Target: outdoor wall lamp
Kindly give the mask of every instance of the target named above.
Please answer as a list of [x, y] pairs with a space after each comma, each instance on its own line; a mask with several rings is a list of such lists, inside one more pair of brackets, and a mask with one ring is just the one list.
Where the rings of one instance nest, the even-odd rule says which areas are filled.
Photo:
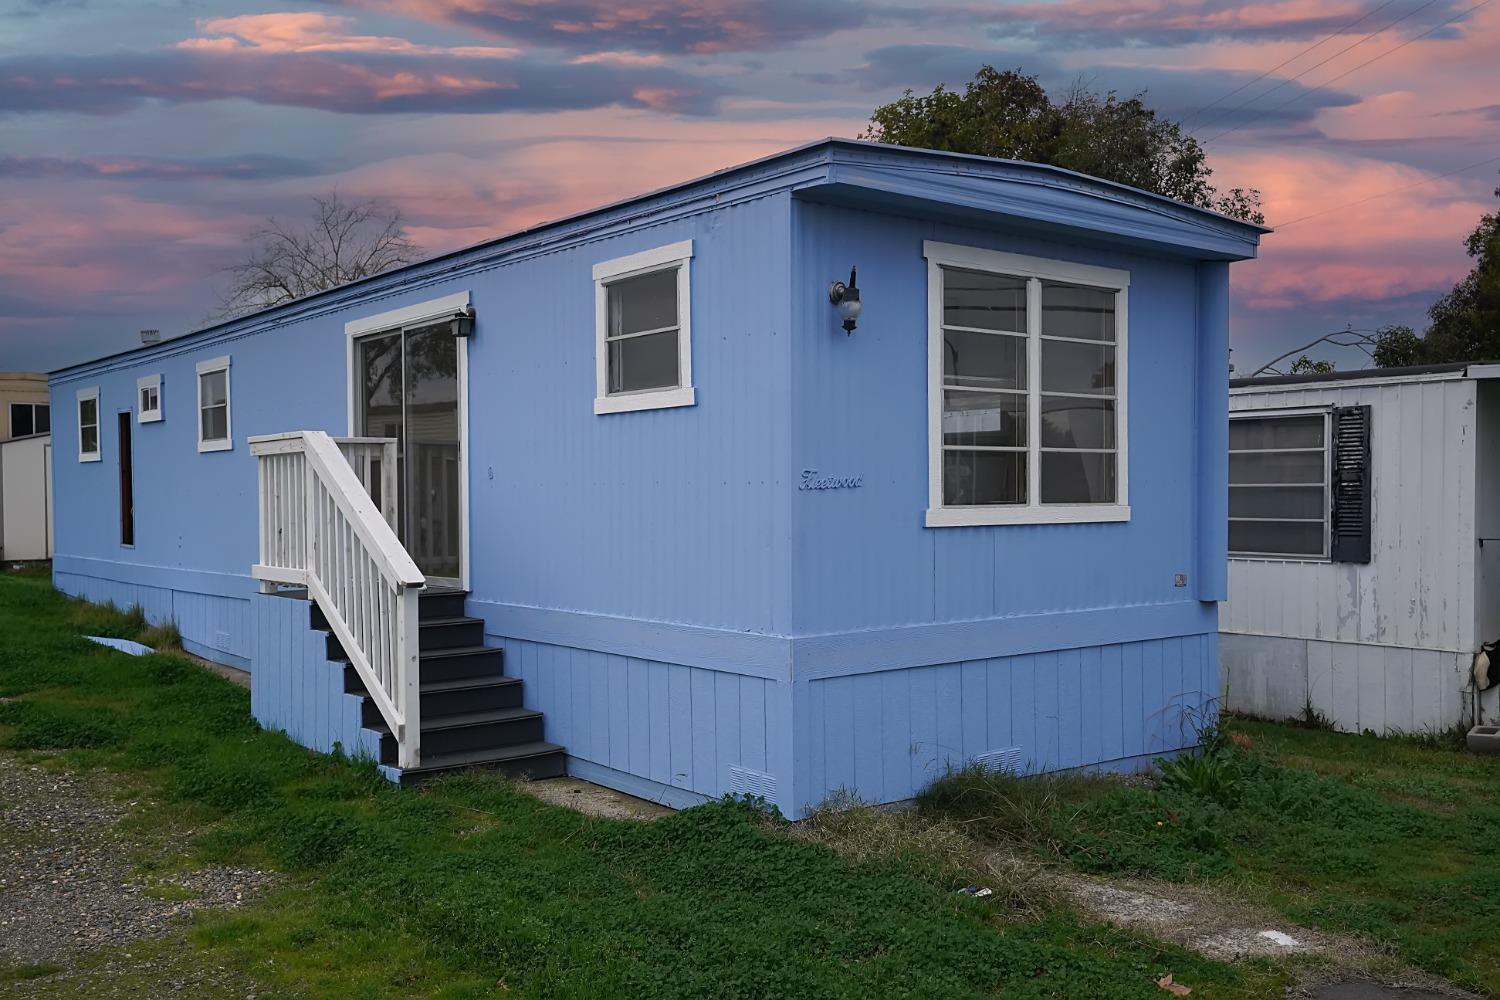
[[856, 268], [852, 266], [848, 283], [836, 281], [830, 285], [829, 300], [836, 307], [842, 322], [842, 326], [846, 333], [852, 335], [862, 311], [859, 290], [856, 283]]
[[475, 313], [472, 305], [468, 305], [462, 310], [455, 313], [451, 320], [453, 336], [457, 338], [467, 338], [473, 335]]

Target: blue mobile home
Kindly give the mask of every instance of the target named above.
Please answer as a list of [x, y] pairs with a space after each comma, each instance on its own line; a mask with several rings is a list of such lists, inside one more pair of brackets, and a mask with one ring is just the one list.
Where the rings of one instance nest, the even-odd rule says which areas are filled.
[[761, 794], [795, 816], [841, 789], [878, 802], [907, 799], [946, 767], [976, 761], [1042, 771], [1095, 765], [1128, 770], [1187, 746], [1217, 687], [1217, 602], [1226, 598], [1227, 264], [1254, 256], [1262, 229], [1136, 190], [1045, 166], [829, 139], [117, 356], [54, 372], [57, 586], [74, 595], [143, 606], [152, 619], [175, 619], [190, 651], [250, 670], [256, 717], [307, 745], [378, 754], [396, 779], [479, 761], [539, 776], [561, 771], [680, 805], [735, 791]]

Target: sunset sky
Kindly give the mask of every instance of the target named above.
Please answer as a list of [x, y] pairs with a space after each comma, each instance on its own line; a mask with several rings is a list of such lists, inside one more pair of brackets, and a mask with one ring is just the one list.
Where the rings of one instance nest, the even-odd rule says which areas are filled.
[[[1293, 223], [1262, 241], [1262, 259], [1233, 267], [1232, 340], [1240, 373], [1324, 331], [1421, 321], [1427, 305], [1468, 269], [1461, 240], [1496, 202], [1500, 146], [1500, 6], [1495, 0], [1284, 0], [1262, 4], [1201, 0], [1056, 0], [1052, 2], [731, 0], [0, 0], [0, 369], [49, 369], [133, 345], [142, 326], [173, 336], [200, 326], [216, 302], [221, 269], [243, 251], [243, 236], [268, 214], [296, 218], [316, 192], [387, 198], [407, 213], [413, 237], [429, 252], [447, 250], [829, 135], [856, 136], [874, 107], [912, 89], [962, 85], [982, 63], [1026, 69], [1057, 90], [1080, 78], [1100, 90], [1136, 93], [1204, 138], [1219, 185], [1260, 187], [1269, 224]], [[1225, 96], [1291, 58], [1267, 78]]]

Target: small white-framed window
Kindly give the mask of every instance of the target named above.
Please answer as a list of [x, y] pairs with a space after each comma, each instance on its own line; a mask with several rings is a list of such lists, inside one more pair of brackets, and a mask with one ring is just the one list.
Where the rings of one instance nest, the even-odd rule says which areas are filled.
[[50, 433], [50, 405], [46, 403], [24, 402], [11, 402], [9, 406], [9, 433], [11, 438], [18, 438]]
[[142, 377], [137, 380], [137, 410], [139, 423], [157, 422], [162, 420], [161, 376], [157, 374]]
[[99, 404], [100, 391], [97, 386], [78, 390], [76, 395], [77, 401], [78, 435], [78, 461], [83, 462], [100, 462], [100, 427]]
[[1288, 559], [1321, 561], [1330, 559], [1330, 523], [1331, 497], [1330, 410], [1326, 408], [1286, 409], [1230, 413], [1229, 430], [1229, 508], [1228, 545], [1230, 557]]
[[198, 393], [198, 452], [229, 451], [232, 447], [232, 428], [230, 378], [230, 358], [226, 356], [197, 363]]
[[596, 312], [596, 385], [595, 414], [602, 414], [693, 405], [696, 399], [691, 377], [691, 339], [690, 274], [693, 243], [688, 240], [596, 264], [593, 268]]
[[929, 385], [929, 527], [1129, 520], [1127, 461], [1127, 271], [928, 241], [923, 250], [928, 263]]

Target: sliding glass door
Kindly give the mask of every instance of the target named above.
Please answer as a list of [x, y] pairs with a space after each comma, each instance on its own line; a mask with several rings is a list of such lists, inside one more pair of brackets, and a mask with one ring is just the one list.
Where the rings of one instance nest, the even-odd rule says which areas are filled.
[[461, 574], [461, 497], [457, 343], [449, 322], [376, 334], [356, 342], [356, 366], [360, 395], [356, 412], [359, 435], [394, 438], [398, 441], [400, 538], [422, 572], [433, 582], [457, 585]]

